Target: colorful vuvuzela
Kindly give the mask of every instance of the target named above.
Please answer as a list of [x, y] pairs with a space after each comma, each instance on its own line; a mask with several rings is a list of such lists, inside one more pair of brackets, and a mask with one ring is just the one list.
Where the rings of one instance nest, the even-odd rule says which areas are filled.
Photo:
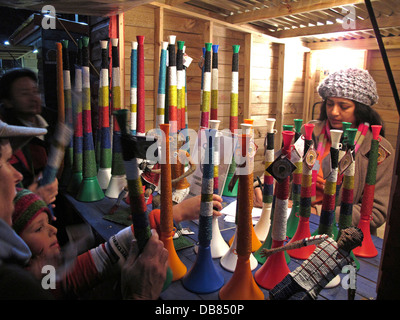
[[131, 66], [130, 89], [130, 131], [132, 135], [136, 135], [137, 125], [137, 58], [138, 60], [137, 53], [138, 44], [137, 40], [132, 42], [131, 57]]
[[[220, 230], [217, 216], [213, 216], [212, 225], [212, 237], [210, 245], [211, 249], [212, 258], [219, 258], [226, 254], [229, 249], [228, 245], [222, 236]], [[218, 167], [220, 159], [219, 146], [220, 148], [220, 133], [218, 130], [220, 124], [220, 120], [212, 120], [211, 118], [210, 122], [210, 129], [216, 130], [214, 148], [213, 165], [214, 169], [213, 176], [213, 192], [218, 195]]]
[[[282, 131], [283, 141], [283, 145], [281, 154], [268, 168], [268, 170], [274, 177], [277, 181], [276, 185], [274, 215], [272, 225], [272, 233], [271, 231], [272, 244], [271, 248], [282, 247], [286, 238], [287, 214], [289, 194], [290, 176], [296, 167], [290, 162], [291, 154], [291, 142], [294, 135], [294, 131]], [[264, 288], [271, 289], [282, 280], [289, 272], [285, 256], [283, 252], [281, 252], [268, 258], [261, 268], [256, 271], [254, 276], [257, 283]]]
[[169, 120], [165, 118], [165, 111], [166, 89], [166, 72], [167, 54], [168, 42], [164, 41], [162, 44], [160, 59], [159, 74], [158, 85], [157, 108], [156, 128], [159, 128], [160, 124], [162, 124]]
[[211, 55], [212, 43], [205, 43], [205, 47], [206, 49], [205, 54], [204, 69], [203, 90], [201, 110], [200, 127], [203, 128], [209, 128], [210, 107], [211, 85]]
[[110, 117], [109, 110], [110, 112], [109, 103], [109, 87], [108, 56], [107, 43], [109, 42], [104, 40], [100, 41], [102, 57], [99, 88], [99, 112], [101, 121], [100, 122], [100, 159], [99, 168], [97, 176], [100, 185], [103, 190], [107, 189], [111, 178], [112, 157], [111, 138]]
[[[110, 198], [117, 199], [121, 192], [127, 185], [125, 170], [122, 158], [122, 153], [120, 139], [121, 131], [114, 115], [113, 118], [112, 157], [111, 177], [105, 195]], [[118, 39], [113, 38], [111, 41], [112, 49], [111, 47], [112, 61], [112, 108], [113, 114], [122, 108], [121, 103], [120, 71], [119, 60]]]
[[[72, 98], [70, 69], [69, 57], [68, 40], [63, 40], [62, 43], [63, 74], [64, 100], [65, 122], [69, 127], [73, 128], [73, 121]], [[71, 179], [73, 168], [73, 139], [70, 139], [70, 142], [68, 146], [66, 146], [65, 151], [63, 169], [62, 175], [60, 179], [60, 185], [64, 187], [68, 186]]]
[[161, 205], [160, 209], [161, 213], [160, 218], [160, 228], [161, 232], [160, 239], [164, 243], [164, 247], [168, 250], [169, 254], [168, 262], [173, 274], [173, 281], [179, 280], [188, 272], [186, 267], [179, 258], [176, 252], [173, 242], [173, 236], [175, 232], [173, 224], [172, 195], [171, 165], [170, 162], [170, 132], [169, 134], [170, 124], [160, 124], [160, 128], [163, 133], [163, 138], [161, 142], [161, 154], [164, 159], [161, 164]]
[[361, 246], [354, 249], [353, 250], [354, 255], [367, 258], [371, 258], [377, 256], [378, 252], [371, 238], [370, 225], [372, 217], [372, 213], [374, 196], [379, 153], [379, 144], [380, 138], [379, 136], [382, 126], [378, 125], [371, 125], [373, 136], [371, 143], [371, 147], [369, 152], [368, 167], [364, 190], [360, 213], [360, 220], [358, 226], [362, 231], [364, 236]]
[[[302, 160], [300, 156], [295, 163], [297, 169], [293, 172], [292, 191], [292, 207], [287, 223], [287, 235], [290, 239], [293, 237], [297, 229], [299, 218], [299, 212], [301, 192], [301, 183], [303, 166]], [[294, 137], [295, 144], [302, 141], [297, 139], [301, 138], [301, 128], [303, 120], [301, 119], [294, 119], [295, 136]]]
[[218, 118], [218, 53], [219, 45], [212, 45], [212, 59], [211, 84], [211, 108], [210, 119], [213, 120], [217, 120]]
[[[229, 129], [233, 137], [236, 130], [238, 130], [238, 102], [239, 80], [239, 53], [240, 45], [232, 45], [233, 52], [232, 59], [232, 75], [231, 84], [230, 107], [230, 122]], [[224, 196], [237, 196], [237, 183], [235, 183], [234, 188], [230, 191], [228, 188], [229, 183], [233, 176], [236, 168], [234, 157], [232, 157], [232, 162], [229, 169], [223, 193]]]
[[208, 293], [216, 291], [221, 288], [224, 283], [224, 279], [221, 273], [214, 265], [212, 258], [210, 245], [213, 233], [212, 229], [213, 213], [213, 187], [214, 183], [213, 178], [214, 167], [213, 158], [214, 152], [213, 147], [217, 130], [213, 129], [206, 130], [207, 147], [205, 151], [205, 161], [203, 165], [203, 171], [201, 191], [200, 216], [199, 219], [199, 243], [196, 261], [182, 280], [183, 286], [188, 290], [199, 293]]
[[[289, 241], [296, 241], [301, 239], [308, 238], [311, 236], [309, 221], [311, 213], [312, 182], [312, 169], [315, 163], [316, 155], [313, 148], [312, 133], [314, 128], [314, 124], [305, 124], [304, 127], [305, 131], [304, 140], [304, 148], [302, 168], [302, 176], [300, 196], [299, 223], [293, 238]], [[304, 260], [308, 258], [311, 253], [315, 250], [315, 246], [309, 246], [287, 251], [290, 257]]]
[[83, 178], [76, 199], [85, 202], [91, 202], [100, 200], [104, 198], [104, 194], [99, 184], [97, 177], [97, 167], [96, 163], [92, 130], [91, 103], [90, 80], [89, 57], [89, 37], [83, 37], [82, 58], [82, 99], [83, 121]]
[[138, 47], [137, 48], [137, 121], [136, 134], [141, 136], [145, 136], [145, 97], [144, 66], [144, 36], [137, 36]]
[[[138, 164], [138, 156], [135, 152], [138, 148], [139, 144], [147, 143], [148, 147], [153, 141], [139, 141], [133, 136], [128, 134], [127, 123], [127, 116], [128, 110], [124, 109], [116, 112], [115, 116], [119, 124], [121, 131], [120, 140], [121, 138], [121, 146], [126, 174], [130, 201], [130, 207], [132, 215], [132, 222], [135, 238], [138, 244], [139, 252], [142, 252], [151, 235], [150, 225], [148, 216], [146, 203], [142, 186]], [[169, 269], [168, 269], [164, 285], [164, 289], [169, 286], [172, 280], [172, 274]]]
[[82, 62], [82, 39], [78, 39], [78, 46], [77, 59], [75, 67], [74, 92], [72, 96], [73, 119], [74, 127], [73, 143], [74, 147], [73, 162], [73, 169], [71, 178], [68, 186], [67, 191], [75, 197], [79, 189], [79, 187], [82, 181], [83, 159], [83, 134], [82, 111], [82, 70], [81, 66]]
[[254, 225], [254, 230], [259, 240], [266, 242], [266, 238], [270, 229], [271, 221], [271, 212], [273, 199], [273, 195], [274, 181], [272, 176], [267, 170], [274, 160], [274, 137], [276, 133], [274, 126], [276, 119], [271, 118], [267, 118], [266, 121], [267, 134], [266, 136], [265, 155], [265, 159], [264, 182], [262, 187], [263, 195], [263, 205], [261, 214], [259, 220], [255, 226]]
[[[340, 139], [342, 135], [343, 131], [331, 129], [330, 132], [331, 140], [330, 157], [324, 159], [330, 160], [330, 163], [327, 163], [327, 165], [323, 166], [323, 170], [327, 174], [324, 174], [325, 183], [322, 204], [321, 213], [318, 230], [318, 234], [326, 234], [333, 238], [333, 226], [335, 222], [336, 196], [336, 186], [338, 174], [338, 164], [340, 144]], [[323, 165], [326, 163], [323, 160]], [[329, 167], [332, 170], [328, 171]]]
[[219, 296], [221, 300], [264, 300], [264, 294], [259, 287], [258, 287], [251, 271], [250, 259], [252, 244], [252, 218], [251, 216], [253, 204], [253, 162], [254, 152], [252, 152], [250, 144], [250, 134], [240, 134], [241, 159], [239, 177], [239, 193], [241, 196], [238, 200], [237, 235], [237, 263], [233, 274], [231, 278], [219, 291]]

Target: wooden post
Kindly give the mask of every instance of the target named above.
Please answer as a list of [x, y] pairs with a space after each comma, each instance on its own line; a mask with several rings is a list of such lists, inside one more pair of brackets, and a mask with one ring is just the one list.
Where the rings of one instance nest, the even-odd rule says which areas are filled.
[[244, 50], [245, 48], [244, 57], [245, 55], [244, 68], [245, 72], [244, 77], [244, 100], [243, 113], [244, 119], [250, 119], [252, 114], [251, 107], [251, 88], [252, 90], [251, 83], [252, 76], [251, 69], [251, 58], [252, 50], [253, 34], [245, 34], [245, 43]]
[[[284, 72], [285, 50], [285, 44], [279, 43], [278, 46], [278, 78], [277, 95], [276, 120], [276, 127], [279, 133], [282, 131], [283, 120], [284, 104]], [[282, 137], [278, 134], [275, 140], [275, 150], [279, 150], [282, 144]]]

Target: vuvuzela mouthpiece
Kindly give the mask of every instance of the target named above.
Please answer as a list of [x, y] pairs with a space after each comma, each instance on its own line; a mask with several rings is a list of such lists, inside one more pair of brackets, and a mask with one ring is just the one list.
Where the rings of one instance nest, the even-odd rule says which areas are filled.
[[342, 130], [331, 129], [333, 130], [330, 130], [331, 136], [331, 144], [332, 148], [338, 149], [339, 147], [340, 140], [343, 132]]
[[307, 140], [311, 140], [312, 138], [312, 133], [315, 126], [316, 125], [308, 123], [304, 125], [305, 131], [305, 139]]
[[267, 118], [266, 121], [267, 133], [273, 133], [274, 127], [274, 126], [276, 119], [272, 118]]
[[219, 120], [209, 120], [210, 129], [213, 129], [218, 130], [219, 126], [221, 121]]
[[382, 126], [380, 125], [371, 125], [371, 129], [373, 134], [373, 138], [374, 140], [378, 140], [378, 137], [380, 133]]
[[283, 148], [285, 149], [289, 149], [290, 145], [291, 142], [293, 138], [295, 133], [292, 131], [284, 131], [282, 132], [283, 140], [283, 144], [284, 144]]

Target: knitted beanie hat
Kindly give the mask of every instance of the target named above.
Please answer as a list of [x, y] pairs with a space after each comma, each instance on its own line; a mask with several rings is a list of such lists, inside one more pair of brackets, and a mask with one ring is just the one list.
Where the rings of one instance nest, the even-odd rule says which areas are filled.
[[12, 218], [12, 224], [13, 228], [17, 234], [21, 234], [26, 227], [31, 223], [36, 216], [42, 212], [46, 212], [48, 214], [50, 221], [52, 217], [51, 213], [46, 203], [36, 194], [26, 189], [17, 189], [17, 194], [14, 199], [14, 203], [15, 209]]
[[338, 71], [331, 74], [318, 86], [318, 93], [324, 100], [329, 97], [335, 97], [344, 98], [358, 102], [371, 107], [373, 105], [377, 102], [378, 98], [376, 83], [370, 74], [365, 70], [354, 68], [347, 69]]

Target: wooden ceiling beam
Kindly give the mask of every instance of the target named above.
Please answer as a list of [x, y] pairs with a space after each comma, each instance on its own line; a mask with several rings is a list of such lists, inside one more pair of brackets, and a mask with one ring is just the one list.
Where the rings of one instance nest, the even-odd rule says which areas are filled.
[[[337, 47], [355, 49], [361, 49], [378, 50], [379, 48], [377, 42], [375, 38], [368, 38], [366, 39], [349, 40], [339, 41], [313, 42], [307, 42], [309, 43], [304, 42], [304, 46], [309, 48], [311, 50], [318, 50], [331, 49]], [[386, 49], [400, 49], [400, 37], [389, 37], [381, 38], [384, 44]]]
[[301, 1], [290, 3], [284, 4], [280, 4], [275, 7], [265, 8], [249, 12], [245, 12], [240, 14], [235, 14], [227, 18], [227, 22], [235, 24], [239, 24], [246, 23], [259, 20], [265, 20], [271, 18], [281, 17], [287, 15], [301, 13], [310, 12], [318, 10], [323, 10], [346, 5], [362, 3], [362, 0], [301, 0]]
[[[370, 20], [366, 20], [362, 21], [357, 19], [355, 26], [357, 27], [355, 29], [351, 29], [345, 30], [342, 25], [338, 23], [331, 25], [327, 25], [316, 27], [308, 27], [289, 30], [278, 31], [274, 33], [274, 36], [278, 38], [284, 38], [302, 36], [318, 35], [319, 34], [331, 33], [351, 31], [356, 31], [371, 30], [372, 26]], [[377, 19], [378, 25], [380, 28], [384, 28], [400, 26], [400, 14], [396, 14], [389, 17], [381, 18]]]

